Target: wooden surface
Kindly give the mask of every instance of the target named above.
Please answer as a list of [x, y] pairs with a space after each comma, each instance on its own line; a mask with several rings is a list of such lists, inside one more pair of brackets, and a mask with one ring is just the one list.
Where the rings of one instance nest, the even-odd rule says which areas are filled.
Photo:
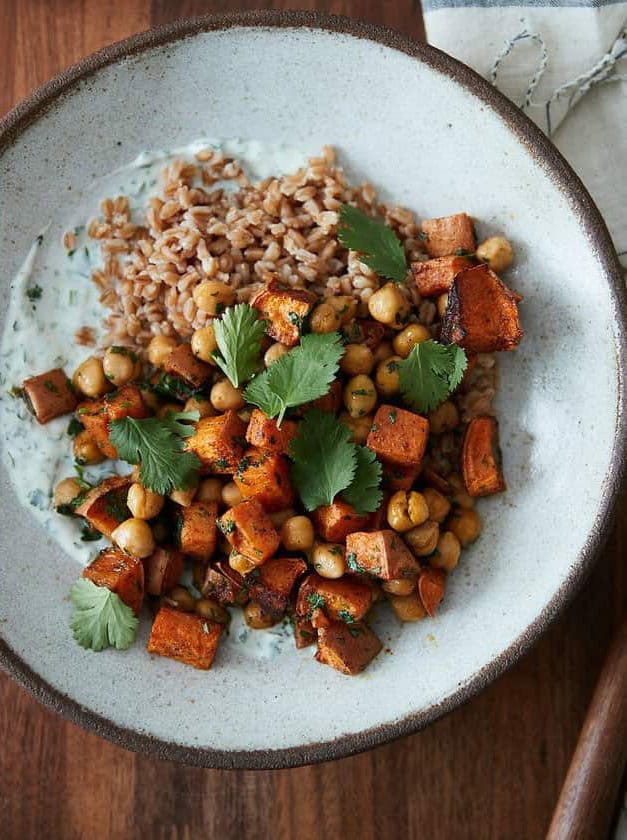
[[[80, 730], [44, 709], [0, 674], [0, 836], [9, 840], [37, 838], [143, 838], [244, 840], [270, 837], [327, 840], [387, 838], [474, 838], [541, 838], [546, 830], [618, 615], [623, 611], [627, 586], [622, 568], [627, 532], [624, 521], [579, 597], [533, 651], [510, 672], [473, 701], [421, 733], [363, 755], [320, 766], [273, 772], [222, 772], [186, 768], [129, 753]], [[0, 0], [0, 113], [54, 73], [93, 50], [132, 33], [180, 17], [238, 7], [318, 8], [390, 25], [419, 38], [422, 32], [418, 0], [335, 0], [312, 2], [206, 2], [191, 0]]]

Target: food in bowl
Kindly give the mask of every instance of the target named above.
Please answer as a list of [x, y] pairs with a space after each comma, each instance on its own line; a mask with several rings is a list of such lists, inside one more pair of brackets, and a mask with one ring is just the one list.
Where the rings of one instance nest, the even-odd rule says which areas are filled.
[[[59, 513], [76, 519], [85, 539], [109, 539], [72, 589], [74, 635], [81, 646], [127, 648], [133, 641], [144, 600], [155, 612], [147, 650], [204, 669], [210, 668], [234, 606], [242, 608], [249, 628], [263, 629], [288, 619], [298, 648], [317, 645], [316, 659], [346, 674], [360, 673], [383, 648], [367, 620], [375, 604], [387, 601], [402, 622], [435, 615], [463, 548], [479, 537], [481, 526], [474, 499], [505, 490], [492, 400], [496, 389], [495, 351], [513, 350], [522, 339], [517, 296], [498, 277], [514, 259], [509, 241], [497, 235], [477, 245], [472, 219], [464, 213], [417, 223], [411, 211], [378, 204], [371, 186], [350, 187], [330, 148], [294, 174], [251, 183], [239, 163], [209, 148], [165, 168], [161, 193], [150, 198], [143, 218], [134, 218], [126, 197], [104, 200], [101, 217], [88, 224], [87, 233], [101, 244], [102, 264], [91, 274], [110, 313], [102, 353], [89, 356], [68, 379], [59, 367], [24, 381], [23, 394], [40, 424], [72, 411], [73, 450], [80, 473], [58, 483], [53, 501]], [[131, 473], [110, 474], [92, 487], [79, 468], [109, 460], [134, 466]], [[76, 234], [70, 230], [63, 241], [68, 252], [76, 248]], [[89, 326], [76, 339], [91, 343]]]

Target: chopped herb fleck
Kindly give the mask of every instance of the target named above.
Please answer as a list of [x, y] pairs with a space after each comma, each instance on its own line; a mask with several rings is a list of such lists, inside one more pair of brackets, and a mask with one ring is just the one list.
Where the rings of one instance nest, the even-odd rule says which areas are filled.
[[388, 417], [390, 424], [395, 424], [397, 419], [397, 415], [396, 411], [391, 411], [388, 416]]

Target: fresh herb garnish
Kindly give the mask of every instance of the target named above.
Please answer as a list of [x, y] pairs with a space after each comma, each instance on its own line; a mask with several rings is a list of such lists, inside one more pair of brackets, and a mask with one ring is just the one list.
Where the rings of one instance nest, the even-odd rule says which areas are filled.
[[252, 377], [259, 366], [261, 345], [265, 330], [265, 323], [258, 318], [259, 312], [250, 305], [243, 303], [227, 309], [222, 318], [213, 320], [215, 337], [219, 352], [212, 353], [214, 360], [235, 387]]
[[85, 519], [81, 528], [81, 541], [86, 542], [90, 542], [97, 541], [103, 538], [103, 534], [99, 531], [94, 528], [93, 529]]
[[196, 422], [199, 418], [199, 412], [179, 412], [167, 414], [163, 419], [152, 418], [138, 419], [127, 417], [109, 423], [110, 439], [122, 459], [133, 464], [140, 464], [139, 477], [144, 487], [165, 495], [176, 489], [188, 489], [195, 484], [200, 463], [198, 459], [193, 453], [185, 451], [184, 439], [194, 434], [194, 427], [185, 421]]
[[80, 432], [84, 430], [84, 426], [76, 417], [72, 417], [69, 423], [66, 431], [67, 435], [73, 438], [77, 436]]
[[380, 506], [382, 499], [382, 493], [380, 487], [382, 476], [382, 466], [375, 456], [374, 452], [365, 446], [355, 446], [356, 460], [356, 470], [351, 484], [340, 493], [345, 500], [354, 507], [358, 514], [362, 514], [376, 511]]
[[157, 382], [151, 386], [151, 390], [158, 394], [175, 400], [184, 401], [202, 392], [202, 388], [194, 388], [186, 383], [183, 379], [174, 375], [166, 373], [162, 371]]
[[324, 608], [326, 602], [324, 596], [317, 592], [313, 592], [307, 595], [307, 601], [311, 608], [309, 615], [311, 618], [311, 613], [315, 610]]
[[352, 624], [356, 621], [353, 616], [348, 609], [343, 609], [338, 612], [338, 617], [347, 624]]
[[460, 384], [467, 366], [467, 360], [464, 350], [455, 344], [444, 345], [432, 340], [428, 340], [415, 345], [406, 359], [399, 363], [400, 391], [406, 402], [419, 412], [425, 413], [434, 409], [447, 398], [450, 393]]
[[99, 651], [111, 646], [120, 650], [127, 649], [134, 640], [138, 624], [138, 620], [131, 608], [121, 600], [117, 594], [106, 588], [95, 585], [91, 580], [80, 578], [72, 587], [70, 591], [71, 599], [75, 606], [75, 610], [71, 620], [71, 626], [75, 640], [84, 648]]
[[338, 228], [338, 239], [343, 246], [357, 252], [361, 261], [378, 274], [400, 283], [404, 283], [407, 272], [407, 260], [402, 244], [393, 230], [382, 222], [371, 217], [351, 205], [343, 204], [340, 208], [340, 220]]
[[338, 363], [344, 352], [339, 333], [332, 332], [327, 334], [310, 334], [302, 337], [301, 344], [279, 358], [266, 370], [253, 379], [246, 389], [244, 395], [246, 400], [260, 408], [270, 418], [277, 417], [279, 426], [287, 409], [301, 405], [326, 395], [338, 370]]
[[32, 302], [41, 299], [43, 292], [42, 286], [36, 285], [26, 290], [26, 295], [28, 299]]

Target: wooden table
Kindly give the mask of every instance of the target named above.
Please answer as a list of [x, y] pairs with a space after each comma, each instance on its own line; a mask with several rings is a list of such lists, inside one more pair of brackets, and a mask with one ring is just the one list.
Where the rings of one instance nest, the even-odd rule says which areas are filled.
[[[622, 567], [627, 531], [623, 521], [581, 594], [533, 651], [513, 669], [473, 701], [421, 733], [355, 757], [333, 763], [287, 771], [263, 772], [228, 772], [192, 769], [129, 753], [79, 729], [47, 711], [1, 674], [0, 678], [0, 834], [8, 840], [39, 838], [218, 838], [222, 840], [269, 837], [328, 840], [384, 838], [532, 838], [540, 838], [548, 823], [612, 630], [622, 609], [627, 585]], [[127, 35], [180, 17], [235, 8], [317, 8], [386, 24], [419, 38], [423, 33], [418, 0], [288, 0], [281, 3], [177, 0], [4, 0], [0, 4], [0, 114], [57, 71], [88, 53]]]

